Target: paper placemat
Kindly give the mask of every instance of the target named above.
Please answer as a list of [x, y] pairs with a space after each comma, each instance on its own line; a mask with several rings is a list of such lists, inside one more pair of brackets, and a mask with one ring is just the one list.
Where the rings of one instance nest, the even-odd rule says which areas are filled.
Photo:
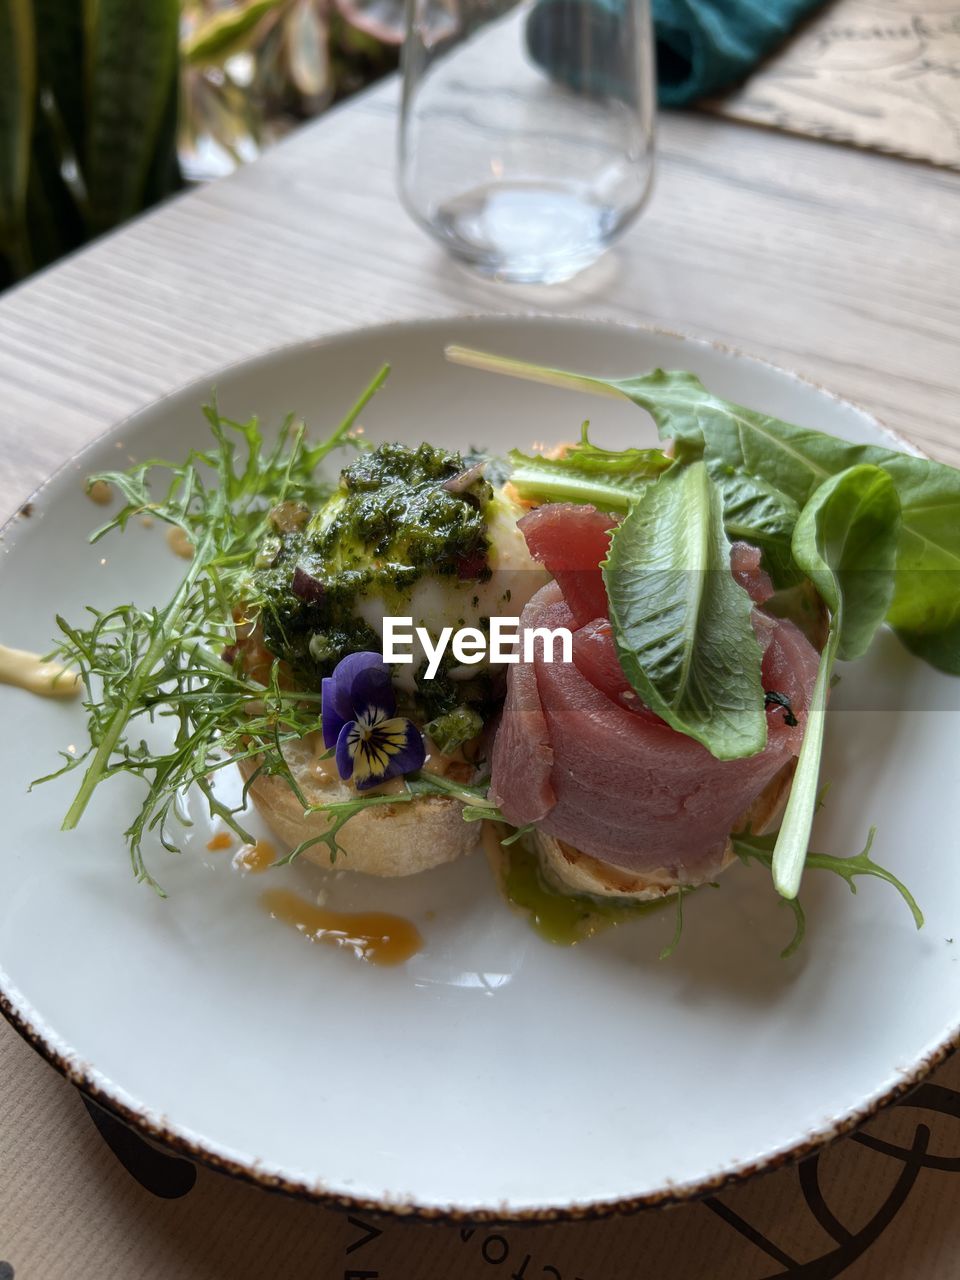
[[806, 25], [738, 90], [727, 96], [704, 104], [709, 110], [730, 118], [935, 163], [960, 169], [960, 4], [955, 0], [836, 0]]
[[[691, 1205], [610, 1221], [530, 1228], [431, 1226], [342, 1214], [263, 1191], [157, 1151], [110, 1117], [91, 1107], [5, 1024], [0, 1022], [0, 1280], [339, 1280], [645, 1280], [797, 1280], [955, 1280], [960, 1267], [960, 1054], [902, 1103], [870, 1122], [862, 1132], [801, 1163]], [[525, 1159], [504, 1133], [504, 1163]]]

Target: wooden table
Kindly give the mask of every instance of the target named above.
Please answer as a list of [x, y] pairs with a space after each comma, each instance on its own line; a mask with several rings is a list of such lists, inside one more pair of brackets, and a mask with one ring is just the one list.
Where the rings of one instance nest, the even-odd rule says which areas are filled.
[[466, 275], [411, 223], [396, 199], [393, 170], [396, 86], [392, 82], [306, 127], [249, 169], [181, 198], [0, 299], [0, 439], [13, 443], [0, 483], [0, 510], [10, 510], [64, 456], [117, 419], [194, 377], [275, 344], [395, 318], [473, 311], [545, 309], [651, 323], [719, 339], [796, 370], [857, 401], [940, 457], [960, 459], [957, 416], [960, 364], [960, 175], [690, 114], [662, 118], [658, 182], [651, 205], [617, 250], [574, 284], [551, 291], [490, 286]]
[[[618, 249], [575, 283], [550, 291], [492, 286], [467, 276], [413, 226], [396, 201], [393, 172], [396, 84], [389, 83], [305, 128], [249, 169], [175, 201], [0, 299], [0, 517], [12, 512], [63, 458], [118, 419], [180, 384], [273, 345], [390, 319], [465, 312], [543, 309], [649, 323], [719, 339], [801, 372], [858, 402], [938, 457], [960, 464], [960, 175], [688, 114], [662, 119], [658, 185], [649, 209]], [[98, 1149], [78, 1100], [17, 1042], [0, 1027], [0, 1136], [34, 1144], [16, 1160], [38, 1184], [33, 1199], [19, 1188], [18, 1221], [5, 1223], [0, 1195], [0, 1260], [12, 1239], [46, 1239], [45, 1265], [26, 1274], [86, 1277], [121, 1247], [140, 1250], [118, 1275], [277, 1275], [250, 1241], [251, 1221], [274, 1261], [285, 1230], [312, 1232], [317, 1249], [281, 1274], [480, 1275], [496, 1272], [477, 1238], [431, 1245], [413, 1265], [415, 1232], [385, 1252], [383, 1241], [348, 1254], [348, 1245], [364, 1231], [318, 1209], [287, 1204], [230, 1183], [214, 1194], [219, 1245], [207, 1269], [193, 1271], [185, 1245], [169, 1266], [163, 1259], [172, 1222], [206, 1250], [208, 1220], [190, 1227], [190, 1211], [166, 1220], [139, 1204], [126, 1174]], [[630, 1226], [568, 1228], [525, 1236], [536, 1263], [591, 1280], [633, 1273], [637, 1248], [662, 1259], [706, 1209], [691, 1206]], [[111, 1167], [98, 1184], [103, 1220], [66, 1243], [55, 1226], [68, 1214], [60, 1181], [70, 1162], [86, 1161], [85, 1187], [104, 1158]], [[883, 1256], [879, 1248], [845, 1275], [923, 1276], [905, 1250]], [[939, 1228], [924, 1227], [925, 1258], [956, 1259], [955, 1204]], [[730, 1262], [735, 1280], [781, 1272], [743, 1238], [743, 1264]], [[721, 1271], [708, 1231], [703, 1276]], [[752, 1189], [745, 1187], [729, 1204], [751, 1203]]]

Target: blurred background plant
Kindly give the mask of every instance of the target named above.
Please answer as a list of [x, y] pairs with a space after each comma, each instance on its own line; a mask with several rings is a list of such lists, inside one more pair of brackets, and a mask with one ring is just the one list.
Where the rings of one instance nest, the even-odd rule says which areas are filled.
[[107, 230], [174, 189], [178, 181], [176, 157], [178, 1], [169, 0], [0, 0], [0, 280], [18, 279], [92, 237]]
[[184, 172], [193, 181], [228, 173], [239, 162], [250, 159], [291, 128], [396, 67], [403, 30], [403, 0], [198, 0], [184, 0], [182, 33], [183, 87], [180, 151]]
[[292, 127], [395, 67], [403, 24], [402, 0], [0, 0], [0, 289], [170, 195], [184, 183], [222, 175], [259, 152]]

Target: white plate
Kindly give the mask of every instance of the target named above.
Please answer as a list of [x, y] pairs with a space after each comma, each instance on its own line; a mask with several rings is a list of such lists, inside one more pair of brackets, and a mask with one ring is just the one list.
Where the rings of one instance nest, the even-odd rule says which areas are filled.
[[[79, 710], [0, 687], [0, 807], [6, 819], [0, 866], [0, 979], [7, 1012], [45, 1055], [124, 1116], [188, 1153], [263, 1183], [346, 1204], [465, 1216], [525, 1217], [595, 1213], [687, 1197], [801, 1152], [843, 1130], [922, 1075], [956, 1040], [960, 1018], [960, 848], [953, 805], [959, 790], [960, 683], [928, 670], [884, 634], [869, 659], [846, 671], [832, 703], [824, 775], [833, 785], [816, 827], [815, 846], [837, 854], [857, 852], [871, 823], [879, 828], [873, 855], [909, 883], [927, 916], [921, 934], [890, 887], [864, 880], [855, 899], [834, 877], [808, 872], [803, 890], [809, 933], [800, 955], [778, 959], [792, 926], [761, 868], [732, 868], [719, 888], [688, 899], [683, 941], [669, 962], [656, 959], [674, 927], [670, 911], [637, 920], [569, 950], [545, 943], [498, 898], [482, 856], [403, 882], [331, 883], [336, 903], [392, 909], [417, 921], [427, 945], [406, 967], [380, 970], [306, 941], [265, 914], [257, 900], [268, 883], [316, 891], [331, 875], [306, 865], [253, 878], [233, 871], [229, 853], [206, 852], [211, 827], [198, 802], [182, 858], [150, 850], [151, 865], [170, 895], [164, 902], [131, 878], [121, 832], [133, 809], [135, 787], [121, 778], [102, 788], [77, 832], [59, 833], [72, 782], [25, 791], [83, 731]], [[696, 370], [721, 395], [855, 441], [891, 442], [866, 414], [781, 371], [719, 348], [665, 334], [584, 321], [484, 318], [381, 328], [271, 354], [218, 376], [221, 408], [273, 422], [295, 409], [320, 433], [333, 425], [382, 361], [394, 364], [390, 382], [363, 418], [369, 437], [498, 448], [569, 437], [588, 415], [597, 439], [617, 445], [654, 441], [646, 416], [628, 406], [495, 378], [444, 364], [441, 349], [451, 340], [596, 373], [626, 373], [659, 364]], [[157, 453], [177, 459], [204, 438], [205, 383], [174, 395], [122, 425], [59, 473], [36, 497], [34, 515], [6, 526], [0, 576], [2, 642], [42, 650], [52, 637], [55, 610], [77, 620], [87, 604], [160, 601], [178, 570], [159, 533], [138, 528], [90, 548], [85, 539], [102, 515], [82, 494], [88, 472]]]

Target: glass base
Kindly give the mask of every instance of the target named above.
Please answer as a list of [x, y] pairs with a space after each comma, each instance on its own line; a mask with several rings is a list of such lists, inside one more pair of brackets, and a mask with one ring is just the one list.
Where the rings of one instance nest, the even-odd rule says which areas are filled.
[[567, 281], [596, 261], [604, 253], [623, 224], [622, 214], [568, 187], [533, 183], [499, 183], [472, 189], [437, 208], [431, 228], [456, 257], [487, 277], [516, 284], [549, 284]]

